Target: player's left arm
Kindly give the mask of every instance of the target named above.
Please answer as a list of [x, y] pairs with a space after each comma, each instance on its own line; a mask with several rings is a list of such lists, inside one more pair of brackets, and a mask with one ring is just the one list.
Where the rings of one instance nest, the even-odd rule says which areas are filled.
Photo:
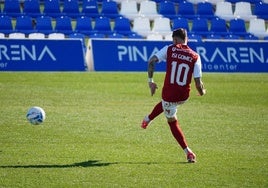
[[196, 77], [198, 78], [194, 78], [196, 88], [200, 96], [204, 96], [202, 95], [206, 94], [206, 90], [202, 81], [200, 77]]
[[204, 96], [202, 95], [206, 94], [206, 90], [203, 83], [201, 78], [202, 76], [202, 69], [200, 56], [199, 56], [194, 66], [194, 70], [193, 74], [196, 88], [200, 96]]

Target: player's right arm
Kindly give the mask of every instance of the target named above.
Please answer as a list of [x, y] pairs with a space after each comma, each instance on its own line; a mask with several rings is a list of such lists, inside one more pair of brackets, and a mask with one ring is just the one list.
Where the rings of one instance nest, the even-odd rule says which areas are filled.
[[155, 68], [155, 64], [166, 59], [166, 55], [168, 46], [166, 46], [164, 47], [154, 55], [153, 56], [149, 58], [148, 63], [148, 82], [152, 97], [154, 95], [157, 88], [157, 84], [155, 82], [154, 84], [153, 77]]
[[154, 95], [157, 88], [157, 86], [155, 82], [154, 84], [153, 77], [155, 65], [155, 63], [157, 63], [159, 61], [157, 57], [158, 56], [153, 55], [148, 61], [148, 85], [150, 89], [151, 93], [151, 97], [152, 96]]
[[157, 63], [159, 61], [156, 55], [153, 55], [148, 61], [148, 78], [153, 78], [154, 69], [155, 67], [155, 63]]

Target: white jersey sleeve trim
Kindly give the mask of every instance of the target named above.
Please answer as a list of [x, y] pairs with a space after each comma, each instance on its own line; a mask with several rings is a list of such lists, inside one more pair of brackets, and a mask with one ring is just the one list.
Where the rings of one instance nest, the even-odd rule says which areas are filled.
[[198, 54], [198, 58], [194, 66], [194, 70], [193, 75], [194, 78], [202, 77], [202, 68], [201, 59], [199, 55]]
[[168, 45], [165, 46], [156, 53], [155, 56], [158, 58], [159, 62], [164, 61], [166, 61], [167, 55], [167, 53]]

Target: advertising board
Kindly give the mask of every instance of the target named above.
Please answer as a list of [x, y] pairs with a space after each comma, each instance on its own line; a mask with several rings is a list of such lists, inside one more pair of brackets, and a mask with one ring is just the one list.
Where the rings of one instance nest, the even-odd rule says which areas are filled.
[[85, 60], [85, 53], [83, 49], [82, 41], [75, 39], [63, 39], [59, 40], [51, 39], [42, 39], [38, 40], [34, 39], [0, 39], [0, 71], [86, 71]]
[[[190, 47], [200, 54], [202, 62], [202, 67], [204, 72], [268, 72], [268, 42], [250, 41], [247, 42], [243, 41], [205, 41], [203, 42], [190, 42], [188, 43]], [[147, 60], [165, 45], [171, 44], [171, 42], [165, 41], [132, 40], [115, 40], [111, 39], [107, 40], [103, 39], [92, 39], [90, 44], [91, 54], [92, 58], [88, 60], [92, 66], [92, 70], [99, 71], [147, 71]], [[156, 66], [156, 71], [165, 71], [165, 61]]]

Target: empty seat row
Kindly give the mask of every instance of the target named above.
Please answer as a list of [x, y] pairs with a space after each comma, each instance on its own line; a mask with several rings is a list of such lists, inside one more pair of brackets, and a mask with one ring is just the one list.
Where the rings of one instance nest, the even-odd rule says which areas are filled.
[[[103, 1], [101, 4], [101, 8], [98, 6], [100, 5], [97, 0], [83, 0], [81, 4], [78, 0], [64, 0], [62, 6], [59, 0], [44, 0], [43, 2], [38, 0], [22, 0], [24, 1], [16, 0], [5, 0], [3, 6], [1, 14], [4, 14], [15, 17], [22, 15], [20, 14], [25, 14], [33, 17], [37, 17], [43, 15], [47, 15], [53, 17], [58, 17], [64, 15], [70, 16], [71, 17], [75, 17], [83, 15], [94, 17], [101, 16], [99, 15], [105, 16], [118, 17], [118, 6], [116, 2], [111, 0], [107, 1]], [[44, 5], [42, 7], [40, 2]], [[82, 6], [80, 8], [80, 3]]]
[[181, 27], [187, 29], [190, 34], [197, 34], [205, 38], [211, 34], [216, 35], [223, 36], [231, 34], [243, 38], [250, 34], [254, 35], [261, 39], [267, 35], [265, 20], [261, 19], [252, 19], [249, 23], [249, 28], [247, 31], [245, 21], [242, 19], [233, 19], [228, 22], [225, 20], [217, 17], [213, 19], [209, 20], [208, 19], [199, 17], [192, 20], [190, 29], [189, 24], [189, 20], [186, 18], [180, 17], [173, 19], [159, 17], [161, 18], [155, 18], [152, 23], [148, 17], [136, 17], [132, 24], [129, 19], [120, 16], [116, 18], [112, 22], [110, 18], [106, 17], [98, 17], [93, 20], [92, 18], [84, 16], [78, 17], [74, 22], [70, 17], [66, 16], [57, 17], [53, 23], [52, 17], [44, 16], [34, 18], [27, 16], [23, 16], [17, 17], [15, 26], [12, 25], [12, 18], [7, 16], [2, 15], [0, 18], [0, 32], [7, 34], [17, 32], [28, 34], [35, 32], [43, 33], [47, 35], [51, 33], [58, 32], [68, 35], [74, 33], [80, 33], [88, 36], [93, 35], [96, 33], [100, 33], [106, 35], [119, 34], [124, 36], [128, 36], [137, 34], [143, 37], [145, 37], [150, 34], [159, 34], [163, 36], [170, 34], [172, 30]]
[[13, 26], [11, 17], [4, 15], [0, 16], [0, 32], [7, 34], [15, 32], [19, 32], [23, 33], [28, 34], [35, 32], [43, 33], [46, 35], [56, 32], [63, 33], [67, 35], [74, 33], [79, 33], [84, 34], [88, 36], [92, 35], [96, 33], [101, 33], [106, 35], [110, 35], [115, 33], [128, 36], [129, 35], [133, 36], [135, 34], [132, 30], [130, 21], [124, 17], [119, 17], [115, 18], [114, 22], [114, 26], [112, 29], [111, 19], [107, 17], [98, 17], [93, 20], [92, 18], [84, 16], [79, 17], [74, 21], [69, 17], [65, 16], [57, 17], [53, 22], [53, 18], [48, 16], [43, 16], [35, 18], [28, 16], [20, 16], [16, 18], [16, 22], [15, 26]]
[[203, 38], [209, 38], [213, 37], [216, 38], [224, 38], [231, 35], [240, 39], [262, 39], [268, 35], [268, 29], [265, 24], [265, 20], [261, 19], [254, 19], [250, 20], [249, 24], [249, 28], [246, 27], [246, 22], [242, 19], [237, 18], [233, 19], [228, 22], [225, 20], [217, 17], [209, 21], [208, 19], [204, 18], [195, 18], [192, 22], [190, 28], [189, 19], [179, 17], [172, 20], [170, 20], [167, 18], [158, 18], [154, 20], [154, 24], [151, 30], [148, 18], [134, 18], [133, 29], [132, 30], [145, 37], [152, 34], [159, 34], [164, 37], [170, 35], [171, 31], [177, 28], [184, 28], [188, 31], [189, 35], [197, 35]]
[[[16, 32], [12, 33], [8, 34], [10, 35], [5, 35], [4, 33], [0, 33], [0, 39], [2, 38], [23, 39], [27, 38], [32, 39], [47, 39], [45, 38], [52, 39], [59, 39], [72, 38], [76, 38], [81, 39], [84, 43], [84, 48], [86, 51], [86, 36], [82, 34], [78, 33], [74, 33], [69, 35], [66, 35], [62, 33], [51, 33], [47, 36], [42, 33], [32, 33], [28, 35], [28, 36], [23, 33], [19, 33]], [[129, 39], [133, 38], [138, 39], [144, 39], [139, 36], [140, 35], [135, 35], [135, 34], [127, 36], [128, 37], [115, 33], [114, 33], [110, 35], [106, 35], [99, 33], [95, 33], [89, 36], [89, 38], [119, 38], [121, 39], [125, 38]], [[204, 39], [222, 40], [223, 39], [239, 40], [241, 39], [239, 36], [235, 35], [229, 34], [225, 36], [222, 36], [211, 34]], [[146, 38], [148, 40], [157, 40], [159, 41], [163, 40], [167, 40], [172, 41], [172, 37], [171, 34], [163, 36], [159, 34], [157, 34], [151, 33], [153, 34], [149, 34]], [[191, 33], [188, 36], [189, 41], [197, 41], [201, 42], [203, 40], [201, 35]], [[255, 36], [251, 35], [249, 35], [243, 39], [247, 40], [258, 40]], [[268, 36], [267, 36], [262, 39], [264, 40], [268, 40]]]
[[[268, 2], [267, 0], [207, 0], [205, 1], [211, 3], [215, 5], [216, 4], [219, 2], [224, 1], [228, 1], [232, 3], [234, 3], [242, 1], [248, 2], [252, 4], [254, 4], [262, 1], [266, 3]], [[192, 4], [196, 4], [200, 2], [202, 2], [205, 0], [189, 0], [187, 1], [194, 3]], [[185, 0], [169, 0], [167, 1], [170, 1], [176, 4], [178, 4], [184, 1]], [[150, 0], [156, 2], [158, 4], [162, 2], [166, 1], [168, 0], [154, 0]], [[141, 3], [143, 1], [147, 1], [145, 0], [132, 0], [135, 1], [138, 3]], [[122, 1], [127, 1], [125, 0], [113, 0], [119, 3], [124, 2]]]
[[268, 19], [268, 4], [260, 2], [256, 4], [255, 5], [253, 11], [251, 6], [250, 3], [246, 2], [237, 2], [235, 5], [234, 12], [233, 9], [232, 5], [230, 2], [224, 1], [226, 2], [221, 2], [217, 3], [215, 13], [215, 15], [220, 17], [228, 21], [231, 19], [235, 18], [235, 17], [243, 19], [246, 21], [249, 21], [250, 19], [258, 17], [266, 20]]
[[[65, 35], [64, 33], [51, 33], [47, 35], [46, 35], [42, 33], [31, 33], [28, 35], [19, 32], [16, 32], [6, 35], [4, 33], [0, 33], [0, 39], [7, 39], [5, 38], [14, 39], [64, 39], [69, 38], [73, 39], [74, 38], [81, 39], [84, 43], [84, 48], [86, 48], [86, 40], [87, 36], [80, 33], [73, 33], [69, 35]], [[90, 39], [97, 38], [109, 38], [109, 39], [114, 38], [118, 38], [122, 39], [125, 38], [131, 39], [129, 38], [136, 39], [144, 39], [139, 36], [134, 34], [126, 37], [126, 36], [115, 33], [109, 35], [105, 35], [100, 33], [95, 33], [89, 36]]]
[[[0, 33], [0, 39], [8, 38], [17, 39], [27, 39], [25, 38], [32, 39], [64, 39], [69, 38], [74, 39], [72, 38], [82, 39], [85, 44], [86, 40], [86, 36], [80, 33], [73, 33], [69, 35], [65, 35], [64, 33], [51, 33], [47, 35], [46, 35], [42, 33], [31, 33], [28, 35], [27, 35], [23, 33], [17, 32], [13, 32], [15, 33], [11, 33], [7, 35], [3, 34], [5, 33]], [[105, 36], [106, 35], [97, 34], [96, 35], [92, 35], [91, 39], [92, 38], [104, 38]], [[110, 38], [111, 38], [115, 37], [114, 33], [113, 35], [107, 36]], [[122, 36], [118, 35], [118, 39], [119, 38]]]
[[232, 3], [224, 1], [219, 1], [215, 6], [211, 3], [204, 1], [197, 3], [196, 6], [192, 3], [188, 1], [182, 1], [177, 5], [171, 1], [160, 1], [157, 7], [156, 3], [152, 1], [143, 1], [140, 5], [140, 9], [137, 8], [137, 1], [121, 1], [121, 8], [120, 13], [128, 18], [132, 20], [136, 17], [141, 15], [153, 19], [161, 15], [167, 17], [171, 19], [175, 18], [179, 16], [184, 17], [191, 19], [198, 17], [204, 17], [210, 19], [215, 18], [213, 17], [218, 16], [228, 20], [232, 19], [236, 17], [249, 21], [250, 19], [258, 17], [267, 20], [268, 18], [268, 4], [260, 2], [254, 4], [254, 9], [249, 2], [237, 2], [233, 7]]
[[[52, 39], [65, 39], [65, 35], [62, 33], [50, 33], [50, 34], [46, 36], [45, 34], [41, 33], [30, 33], [28, 36], [24, 33], [18, 32], [15, 32], [11, 33], [7, 35], [5, 35], [4, 33], [0, 33], [0, 38], [6, 38], [6, 36], [8, 36], [8, 38], [17, 39], [23, 39], [27, 38], [32, 39], [43, 39], [47, 38]], [[72, 36], [71, 34], [70, 36]]]
[[41, 15], [47, 15], [55, 18], [64, 15], [74, 18], [78, 17], [82, 15], [91, 17], [93, 18], [101, 16], [112, 18], [116, 18], [120, 14], [132, 20], [136, 17], [140, 16], [144, 16], [148, 17], [152, 20], [157, 17], [165, 16], [171, 19], [180, 16], [187, 17], [188, 19], [192, 19], [196, 17], [205, 17], [210, 19], [216, 16], [219, 16], [227, 20], [237, 17], [244, 19], [247, 21], [252, 18], [257, 17], [267, 20], [268, 18], [268, 4], [261, 2], [255, 3], [253, 9], [249, 2], [239, 2], [235, 3], [234, 12], [232, 3], [220, 0], [216, 5], [216, 11], [213, 4], [208, 1], [204, 2], [198, 2], [196, 6], [191, 1], [180, 1], [178, 5], [173, 1], [162, 1], [157, 3], [154, 1], [142, 1], [139, 3], [134, 0], [126, 0], [119, 3], [115, 1], [109, 0], [103, 1], [99, 4], [97, 0], [83, 0], [81, 4], [78, 0], [64, 0], [61, 7], [59, 0], [44, 0], [43, 4], [43, 8], [40, 8], [40, 0], [24, 0], [20, 6], [20, 0], [5, 0], [2, 10], [2, 14], [4, 14], [15, 17], [25, 14], [33, 17], [37, 17]]

